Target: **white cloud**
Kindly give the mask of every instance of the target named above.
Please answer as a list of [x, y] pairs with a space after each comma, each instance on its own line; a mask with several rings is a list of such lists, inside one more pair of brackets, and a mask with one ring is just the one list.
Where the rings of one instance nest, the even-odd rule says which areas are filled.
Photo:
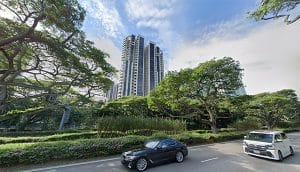
[[173, 44], [176, 39], [177, 35], [173, 29], [173, 24], [171, 20], [175, 13], [179, 13], [178, 0], [154, 0], [156, 1], [150, 0], [128, 0], [125, 5], [125, 8], [128, 16], [131, 21], [136, 23], [137, 28], [150, 28], [154, 30], [157, 34], [157, 39], [151, 41], [158, 41], [159, 46], [163, 49], [169, 49]]
[[95, 26], [96, 28], [99, 23], [103, 28], [105, 33], [110, 36], [114, 38], [118, 38], [117, 37], [126, 30], [121, 20], [119, 13], [115, 7], [114, 2], [114, 1], [94, 0], [82, 0], [81, 3], [82, 5], [86, 10], [89, 17], [96, 19], [95, 22], [96, 22], [94, 28]]
[[275, 91], [280, 89], [289, 88], [295, 89], [300, 96], [300, 83], [297, 78], [300, 73], [300, 51], [299, 44], [300, 40], [299, 33], [300, 22], [290, 25], [286, 25], [281, 21], [275, 21], [256, 28], [246, 34], [235, 36], [236, 32], [234, 25], [224, 30], [224, 27], [220, 27], [221, 31], [214, 34], [208, 34], [207, 40], [201, 42], [201, 39], [187, 40], [179, 45], [172, 51], [168, 62], [169, 70], [176, 70], [188, 67], [194, 67], [200, 63], [215, 57], [219, 57], [230, 56], [240, 61], [241, 65], [244, 69], [244, 81], [247, 93], [252, 94], [263, 92]]
[[175, 2], [175, 0], [170, 1], [170, 0], [151, 1], [147, 0], [148, 1], [142, 0], [128, 0], [126, 4], [125, 5], [128, 16], [131, 20], [139, 22], [137, 24], [138, 27], [149, 27], [155, 29], [160, 29], [160, 27], [166, 27], [163, 25], [167, 24], [168, 26], [169, 22], [166, 19], [174, 13], [174, 9], [173, 6]]

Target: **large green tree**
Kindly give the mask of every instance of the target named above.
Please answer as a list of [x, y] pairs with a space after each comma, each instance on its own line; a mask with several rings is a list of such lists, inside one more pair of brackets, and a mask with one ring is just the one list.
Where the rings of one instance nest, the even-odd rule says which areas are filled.
[[286, 89], [288, 90], [283, 90], [271, 93], [263, 93], [255, 95], [249, 106], [249, 108], [248, 113], [253, 116], [257, 117], [260, 120], [261, 124], [267, 126], [268, 129], [272, 129], [272, 128], [276, 127], [277, 124], [282, 121], [288, 121], [296, 119], [300, 112], [299, 111], [299, 102], [296, 94], [294, 90], [292, 90]]
[[187, 69], [176, 72], [169, 73], [150, 94], [150, 98], [149, 105], [153, 110], [162, 111], [162, 109], [167, 111], [169, 110], [176, 115], [168, 114], [174, 117], [182, 117], [186, 118], [196, 117], [205, 118], [206, 114], [208, 114], [209, 124], [213, 132], [217, 132], [217, 124], [218, 112], [223, 111], [225, 106], [224, 102], [226, 96], [230, 96], [235, 94], [236, 90], [242, 86], [241, 77], [241, 73], [242, 69], [240, 68], [239, 63], [228, 57], [225, 57], [219, 60], [215, 59], [202, 63], [197, 67], [193, 69]]
[[189, 82], [186, 82], [185, 86], [186, 92], [186, 96], [190, 98], [195, 99], [201, 102], [205, 108], [209, 115], [209, 119], [212, 131], [215, 133], [217, 132], [217, 112], [219, 103], [223, 101], [224, 97], [229, 96], [235, 94], [236, 90], [243, 86], [241, 78], [242, 78], [240, 63], [229, 57], [225, 57], [221, 59], [215, 59], [202, 63], [197, 67], [193, 71], [190, 77]]
[[294, 17], [291, 17], [295, 8], [300, 4], [300, 0], [261, 0], [260, 4], [259, 5], [256, 10], [252, 12], [251, 11], [250, 16], [257, 20], [267, 20], [280, 18], [284, 18], [284, 22], [288, 24], [291, 24], [295, 22], [300, 19], [300, 15], [299, 14]]
[[177, 118], [189, 118], [193, 116], [191, 113], [191, 107], [194, 111], [195, 104], [188, 98], [184, 96], [185, 92], [183, 86], [188, 80], [191, 74], [192, 69], [185, 69], [178, 72], [175, 71], [167, 73], [165, 77], [154, 90], [151, 91], [148, 97], [148, 107], [161, 116], [167, 116]]
[[147, 97], [139, 96], [126, 96], [128, 97], [124, 97], [114, 100], [112, 100], [103, 105], [100, 110], [102, 115], [109, 116], [127, 115], [130, 116], [149, 116], [151, 115], [151, 111], [148, 107], [147, 102]]
[[[102, 94], [104, 90], [109, 88], [112, 83], [110, 78], [116, 70], [105, 60], [110, 56], [96, 48], [91, 41], [87, 40], [84, 33], [81, 28], [85, 15], [85, 11], [76, 0], [2, 0], [0, 3], [0, 9], [5, 10], [14, 15], [14, 18], [0, 18], [0, 115], [5, 114], [16, 107], [16, 104], [42, 99], [52, 105], [56, 104], [61, 107], [67, 107], [58, 99], [63, 96], [71, 97], [79, 97], [77, 103], [88, 100], [91, 98]], [[41, 106], [47, 106], [46, 103]]]

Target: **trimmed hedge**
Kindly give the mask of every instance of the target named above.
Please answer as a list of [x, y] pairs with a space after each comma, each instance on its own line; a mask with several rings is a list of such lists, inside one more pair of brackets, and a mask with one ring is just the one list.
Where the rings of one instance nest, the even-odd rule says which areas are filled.
[[188, 145], [205, 144], [206, 144], [225, 141], [237, 139], [242, 139], [245, 134], [246, 136], [247, 132], [225, 132], [216, 134], [210, 133], [201, 134], [190, 132], [186, 132], [184, 133], [173, 136], [173, 138], [182, 142], [183, 142]]
[[296, 132], [300, 131], [300, 128], [287, 128], [283, 129], [277, 129], [280, 130], [286, 133], [295, 132]]
[[0, 146], [0, 166], [12, 166], [18, 164], [24, 164], [41, 163], [53, 160], [70, 159], [78, 159], [92, 157], [107, 155], [116, 154], [120, 153], [124, 151], [143, 144], [147, 137], [139, 136], [128, 136], [126, 137], [117, 138], [111, 139], [94, 139], [71, 141], [63, 141], [49, 142], [33, 143], [13, 144], [9, 144]]
[[[126, 136], [131, 135], [147, 136], [151, 136], [154, 133], [159, 132], [156, 130], [150, 130], [144, 129], [146, 130], [130, 130], [125, 132], [115, 131], [99, 131], [101, 132], [94, 131], [78, 133], [74, 133], [58, 134], [48, 136], [40, 137], [18, 137], [14, 138], [10, 137], [0, 137], [0, 145], [2, 144], [17, 143], [24, 143], [39, 142], [60, 141], [72, 140], [85, 139], [107, 138], [113, 138]], [[165, 133], [170, 134], [175, 134], [171, 131], [165, 131]]]
[[[69, 140], [84, 139], [97, 138], [98, 133], [95, 131], [93, 132], [74, 133], [60, 134], [58, 134], [49, 136], [39, 137], [19, 137], [13, 138], [9, 137], [3, 138], [5, 137], [0, 137], [0, 144], [17, 143], [23, 143], [38, 142], [57, 141]], [[119, 134], [117, 137], [120, 136]], [[101, 135], [100, 132], [99, 134]]]

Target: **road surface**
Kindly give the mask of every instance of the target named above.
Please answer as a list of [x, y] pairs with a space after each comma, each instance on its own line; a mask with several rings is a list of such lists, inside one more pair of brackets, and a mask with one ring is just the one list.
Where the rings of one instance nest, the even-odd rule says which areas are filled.
[[[156, 166], [147, 169], [148, 172], [197, 172], [201, 171], [208, 172], [300, 172], [300, 132], [287, 134], [295, 147], [295, 155], [287, 158], [282, 162], [273, 161], [255, 157], [244, 154], [242, 148], [242, 140], [214, 144], [189, 147], [189, 154], [183, 163], [173, 163]], [[128, 172], [132, 171], [121, 165], [119, 157], [113, 157], [111, 158], [84, 162], [43, 168], [28, 169], [23, 172], [68, 172]]]

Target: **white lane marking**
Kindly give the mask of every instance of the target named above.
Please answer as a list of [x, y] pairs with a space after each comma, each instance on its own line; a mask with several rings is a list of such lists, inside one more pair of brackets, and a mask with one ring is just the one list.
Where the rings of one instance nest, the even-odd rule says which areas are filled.
[[218, 159], [218, 157], [214, 157], [216, 158], [206, 159], [208, 160], [202, 160], [201, 163], [202, 163], [214, 160]]
[[114, 163], [110, 163], [109, 162], [108, 166], [112, 167], [116, 165]]
[[22, 172], [33, 172], [42, 171], [51, 170], [59, 168], [69, 167], [73, 166], [84, 165], [95, 163], [104, 162], [116, 160], [118, 160], [121, 158], [109, 158], [111, 159], [98, 160], [86, 162], [78, 163], [63, 165], [55, 166], [51, 167], [41, 168], [29, 170], [21, 171]]
[[99, 164], [101, 165], [97, 165], [96, 167], [103, 167], [105, 165], [103, 164]]
[[56, 172], [56, 170], [50, 170], [48, 171], [44, 171], [47, 172]]

